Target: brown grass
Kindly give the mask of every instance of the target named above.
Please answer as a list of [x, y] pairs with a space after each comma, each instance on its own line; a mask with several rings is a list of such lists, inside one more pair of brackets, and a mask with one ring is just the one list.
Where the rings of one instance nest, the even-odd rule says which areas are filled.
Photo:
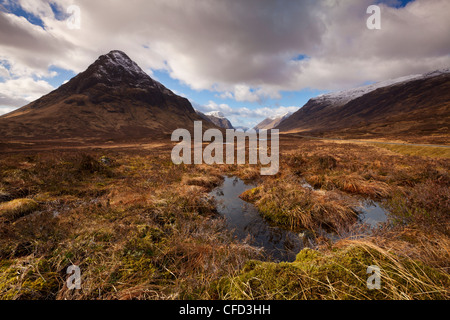
[[356, 206], [356, 202], [342, 196], [339, 192], [333, 191], [316, 191], [305, 188], [293, 177], [289, 178], [286, 177], [281, 180], [275, 179], [271, 180], [267, 180], [260, 186], [254, 189], [249, 190], [241, 196], [244, 200], [253, 202], [265, 217], [270, 220], [285, 228], [296, 230], [304, 229], [315, 230], [320, 227], [337, 231], [346, 229], [354, 223], [356, 219], [356, 212], [352, 207]]
[[[173, 165], [170, 159], [170, 148], [161, 148], [157, 151], [135, 148], [102, 150], [26, 152], [2, 154], [0, 158], [0, 201], [7, 202], [16, 199], [27, 199], [38, 204], [39, 208], [0, 222], [0, 299], [194, 299], [230, 298], [406, 299], [449, 298], [444, 284], [447, 280], [449, 255], [449, 174], [450, 164], [448, 159], [397, 154], [377, 146], [329, 143], [281, 137], [280, 172], [274, 176], [260, 177], [258, 166], [240, 165]], [[386, 199], [392, 223], [359, 242], [343, 241], [318, 247], [314, 252], [330, 260], [323, 259], [313, 254], [310, 262], [300, 261], [297, 265], [253, 263], [251, 259], [260, 259], [259, 250], [234, 239], [224, 222], [215, 212], [215, 204], [207, 193], [220, 183], [225, 173], [254, 181], [258, 186], [242, 196], [258, 205], [264, 215], [280, 226], [296, 230], [306, 227], [311, 230], [321, 227], [338, 232], [351, 228], [357, 216], [352, 209], [356, 198]], [[382, 264], [390, 270], [386, 277], [386, 290], [378, 295], [370, 295], [360, 287], [354, 292], [352, 285], [361, 286], [367, 275], [361, 273], [362, 258]], [[82, 290], [68, 290], [65, 283], [67, 267], [72, 264], [80, 266], [82, 273]], [[268, 279], [257, 291], [252, 278], [244, 278], [258, 269], [258, 279]], [[226, 278], [240, 287], [224, 286], [220, 294], [215, 284]], [[321, 273], [305, 273], [303, 267], [313, 268], [314, 264], [323, 267]], [[349, 258], [348, 264], [336, 264], [340, 258]], [[283, 269], [289, 277], [270, 282], [283, 274]], [[282, 281], [294, 290], [283, 291]], [[316, 190], [303, 187], [305, 181], [310, 183]], [[101, 161], [102, 155], [112, 160], [106, 164]]]

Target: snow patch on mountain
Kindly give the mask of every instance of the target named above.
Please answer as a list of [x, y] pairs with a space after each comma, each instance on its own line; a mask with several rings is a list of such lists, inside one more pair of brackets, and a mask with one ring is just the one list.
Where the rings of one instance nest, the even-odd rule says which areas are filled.
[[287, 118], [294, 113], [292, 112], [286, 112], [286, 113], [279, 115], [280, 114], [273, 115], [268, 117], [267, 119], [274, 120], [278, 119], [283, 120]]
[[[134, 84], [141, 88], [149, 87], [158, 89], [167, 95], [174, 95], [174, 93], [159, 82], [153, 79], [145, 72], [132, 60], [123, 52], [118, 50], [114, 50], [99, 58], [105, 57], [101, 64], [97, 65], [97, 69], [95, 71], [94, 76], [98, 78], [104, 78], [112, 80], [120, 80], [127, 74], [131, 76], [134, 80]], [[117, 70], [121, 70], [122, 72], [117, 72]]]
[[123, 52], [116, 50], [109, 52], [108, 57], [109, 57], [108, 62], [114, 66], [119, 67], [117, 66], [121, 66], [124, 68], [128, 71], [134, 74], [145, 75], [147, 75], [137, 64], [126, 56]]
[[205, 115], [210, 116], [212, 116], [218, 118], [225, 118], [224, 114], [222, 112], [218, 111], [213, 111], [205, 113]]
[[335, 106], [340, 106], [345, 104], [352, 100], [353, 100], [366, 94], [377, 89], [407, 82], [417, 80], [424, 79], [436, 76], [447, 73], [450, 73], [450, 68], [446, 68], [422, 74], [409, 75], [407, 76], [387, 80], [376, 83], [347, 90], [325, 94], [320, 95], [312, 99], [318, 102], [328, 102]]

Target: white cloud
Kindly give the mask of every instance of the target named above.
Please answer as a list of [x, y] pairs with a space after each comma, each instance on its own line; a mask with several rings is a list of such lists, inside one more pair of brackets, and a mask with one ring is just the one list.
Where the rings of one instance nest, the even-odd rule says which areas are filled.
[[[123, 2], [77, 0], [76, 4], [81, 8], [81, 30], [68, 29], [66, 21], [57, 20], [49, 5], [49, 1], [21, 0], [17, 3], [25, 10], [40, 17], [45, 28], [33, 25], [22, 17], [0, 11], [0, 60], [6, 60], [10, 66], [9, 72], [12, 76], [27, 79], [32, 76], [44, 77], [49, 75], [48, 67], [52, 65], [76, 72], [82, 71], [100, 55], [114, 49], [123, 50], [145, 70], [166, 70], [173, 77], [195, 89], [217, 91], [219, 96], [240, 101], [259, 102], [267, 98], [278, 98], [280, 91], [300, 90], [304, 88], [331, 90], [347, 88], [369, 81], [376, 81], [411, 74], [424, 72], [450, 65], [450, 20], [447, 16], [450, 11], [450, 2], [446, 0], [416, 0], [405, 7], [396, 9], [381, 4], [382, 30], [370, 30], [366, 29], [366, 8], [374, 0], [322, 0], [318, 1], [300, 0], [245, 0], [195, 0], [188, 5], [181, 1], [162, 0]], [[63, 13], [73, 0], [51, 0]], [[293, 59], [299, 55], [307, 55], [309, 59], [297, 61]]]
[[0, 105], [0, 115], [2, 115], [13, 111], [17, 108], [6, 106]]
[[234, 96], [237, 101], [243, 101], [256, 102], [260, 100], [260, 99], [259, 95], [255, 92], [251, 92], [249, 87], [245, 85], [236, 85], [234, 88]]
[[220, 94], [216, 95], [216, 97], [218, 97], [222, 99], [233, 99], [233, 97], [234, 97], [232, 93], [228, 91], [224, 92]]
[[43, 80], [35, 80], [30, 77], [23, 77], [25, 78], [14, 79], [10, 79], [0, 83], [0, 106], [7, 107], [13, 107], [22, 106], [48, 93], [54, 89], [49, 83]]
[[36, 16], [49, 17], [54, 17], [54, 14], [48, 1], [38, 0], [18, 0], [19, 5], [26, 11], [31, 13]]
[[252, 88], [246, 85], [239, 84], [234, 86], [234, 97], [236, 101], [240, 101], [259, 102], [267, 98], [281, 98], [281, 95], [275, 90], [268, 88], [257, 88], [252, 91]]
[[8, 70], [8, 69], [1, 65], [0, 66], [0, 77], [3, 78], [9, 78], [10, 74]]

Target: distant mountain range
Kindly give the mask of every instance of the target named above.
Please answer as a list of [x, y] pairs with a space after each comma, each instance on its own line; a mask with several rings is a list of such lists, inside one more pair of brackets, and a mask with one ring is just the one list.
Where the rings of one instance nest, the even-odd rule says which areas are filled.
[[255, 127], [252, 128], [257, 131], [264, 129], [267, 130], [272, 129], [278, 126], [281, 122], [290, 117], [293, 113], [292, 112], [288, 112], [284, 114], [279, 116], [275, 116], [269, 117], [265, 119], [255, 126]]
[[311, 99], [301, 108], [292, 115], [278, 124], [277, 128], [282, 132], [300, 132], [304, 134], [325, 135], [334, 134], [371, 137], [384, 136], [396, 137], [419, 136], [432, 136], [442, 140], [450, 133], [450, 69], [443, 69], [420, 75], [415, 75], [386, 81], [354, 89], [322, 95]]
[[246, 131], [250, 129], [249, 127], [243, 126], [235, 126], [234, 129], [236, 130], [240, 130], [245, 132]]
[[[66, 139], [129, 140], [162, 136], [166, 137], [177, 128], [192, 129], [194, 121], [204, 121], [204, 129], [216, 127], [232, 129], [233, 125], [222, 113], [217, 111], [205, 113], [195, 110], [187, 99], [177, 95], [149, 76], [123, 52], [115, 50], [100, 57], [85, 70], [52, 92], [10, 113], [0, 116], [0, 140], [41, 140]], [[321, 95], [311, 99], [295, 113], [267, 118], [253, 128], [256, 130], [278, 128], [283, 133], [301, 133], [305, 135], [325, 136], [380, 137], [411, 137], [415, 136], [432, 137], [433, 141], [447, 142], [450, 131], [450, 69], [443, 69], [428, 73], [404, 77], [340, 92]], [[235, 127], [245, 130], [249, 128]]]
[[221, 128], [228, 129], [234, 129], [234, 128], [230, 121], [224, 116], [222, 112], [218, 111], [214, 111], [206, 113], [202, 113], [201, 111], [197, 110], [194, 111], [205, 120], [208, 121]]
[[[177, 95], [149, 76], [123, 52], [115, 50], [100, 57], [83, 72], [79, 74], [55, 90], [19, 109], [0, 117], [0, 138], [51, 139], [66, 138], [129, 139], [151, 137], [169, 134], [177, 128], [189, 128], [193, 126], [193, 122], [202, 119], [194, 110], [190, 102], [186, 99]], [[209, 124], [205, 127], [215, 127]]]

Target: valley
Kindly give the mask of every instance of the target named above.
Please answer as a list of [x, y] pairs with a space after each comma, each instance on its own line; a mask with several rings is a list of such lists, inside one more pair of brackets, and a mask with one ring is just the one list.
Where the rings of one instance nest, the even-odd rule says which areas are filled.
[[[445, 299], [449, 298], [448, 255], [448, 185], [449, 159], [397, 153], [375, 145], [340, 143], [288, 136], [280, 136], [280, 172], [273, 176], [261, 176], [259, 165], [174, 165], [170, 159], [171, 144], [157, 142], [140, 145], [58, 150], [7, 152], [0, 157], [1, 231], [0, 244], [0, 298], [5, 299], [385, 299]], [[276, 262], [249, 239], [237, 237], [217, 210], [219, 203], [208, 194], [223, 183], [224, 176], [234, 176], [255, 186], [239, 196], [257, 207], [260, 216], [272, 225], [298, 235], [298, 241], [306, 240], [306, 246], [289, 262]], [[389, 219], [369, 234], [363, 232], [352, 207], [353, 196], [385, 201]], [[382, 267], [382, 290], [368, 290], [366, 286], [366, 267], [373, 264]], [[65, 269], [72, 264], [80, 266], [82, 277], [82, 290], [67, 290]], [[335, 241], [319, 232], [322, 228], [341, 236]]]
[[[188, 99], [176, 94], [148, 75], [122, 51], [114, 50], [101, 56], [85, 70], [43, 97], [0, 117], [0, 299], [11, 300], [140, 300], [315, 299], [319, 300], [368, 299], [449, 299], [450, 223], [450, 173], [448, 70], [403, 78], [312, 98], [295, 113], [269, 117], [254, 127], [255, 131], [276, 129], [280, 131], [278, 152], [272, 132], [269, 139], [259, 139], [259, 164], [235, 161], [181, 163], [172, 159], [172, 152], [179, 142], [171, 139], [172, 134], [183, 132], [189, 137], [182, 156], [196, 156], [190, 141], [191, 133], [198, 136], [198, 146], [213, 153], [208, 143], [202, 143], [203, 133], [212, 128], [218, 143], [226, 129], [235, 128], [220, 110], [204, 113], [194, 109]], [[277, 170], [265, 176], [261, 160], [269, 140], [271, 155]], [[367, 284], [369, 266], [380, 269], [381, 287], [373, 291]], [[80, 289], [69, 288], [67, 269], [77, 265], [81, 275]], [[239, 153], [233, 139], [214, 150], [214, 157], [229, 150]], [[240, 149], [246, 160], [250, 158], [250, 147]]]

